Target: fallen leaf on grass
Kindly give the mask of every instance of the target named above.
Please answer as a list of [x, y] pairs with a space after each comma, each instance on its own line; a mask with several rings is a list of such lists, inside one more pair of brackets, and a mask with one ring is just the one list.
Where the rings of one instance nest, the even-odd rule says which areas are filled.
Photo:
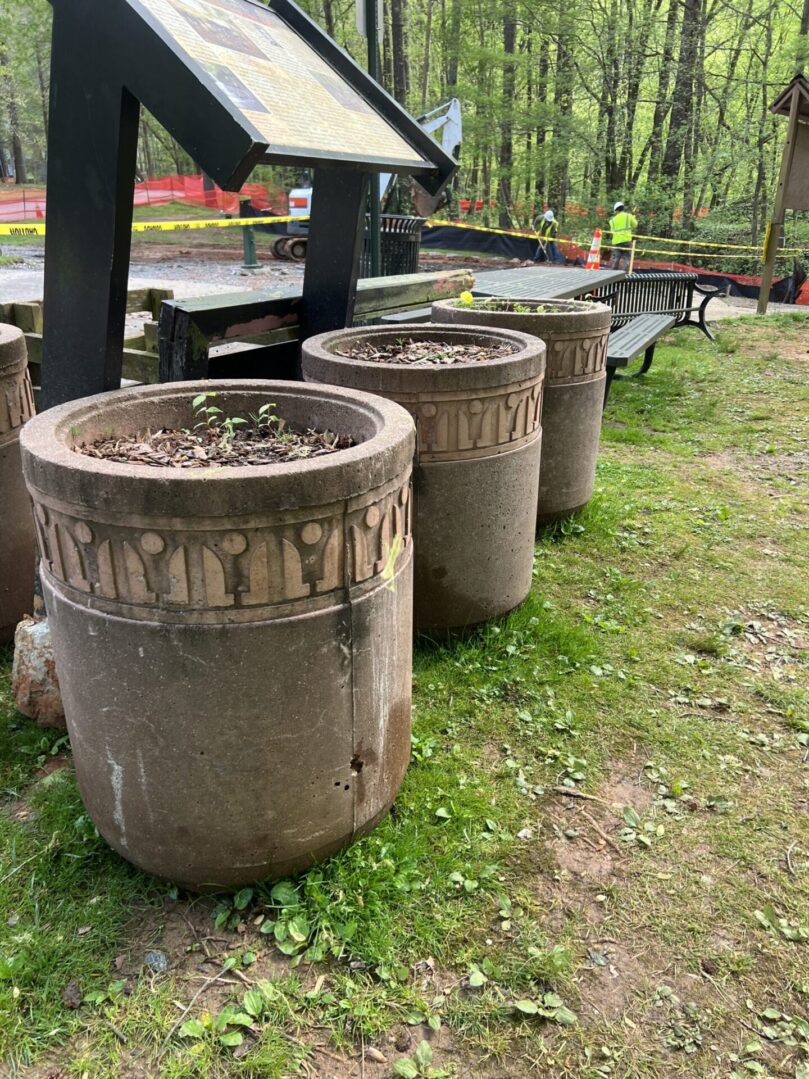
[[72, 1009], [76, 1009], [80, 1007], [83, 1001], [83, 995], [79, 986], [75, 980], [71, 980], [62, 992], [62, 1001], [65, 1007]]

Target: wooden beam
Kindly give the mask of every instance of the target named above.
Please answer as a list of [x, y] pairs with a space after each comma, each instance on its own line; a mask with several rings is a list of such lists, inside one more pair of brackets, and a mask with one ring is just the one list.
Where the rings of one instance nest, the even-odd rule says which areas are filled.
[[[249, 292], [170, 301], [163, 303], [159, 322], [160, 382], [166, 382], [206, 377], [208, 350], [212, 343], [236, 339], [263, 342], [272, 341], [280, 331], [286, 331], [285, 339], [299, 335], [302, 307], [301, 293], [293, 288], [277, 293]], [[468, 270], [453, 270], [430, 274], [413, 274], [362, 280], [358, 283], [353, 322], [365, 322], [403, 309], [423, 307], [438, 299], [451, 298], [472, 287], [475, 278]]]

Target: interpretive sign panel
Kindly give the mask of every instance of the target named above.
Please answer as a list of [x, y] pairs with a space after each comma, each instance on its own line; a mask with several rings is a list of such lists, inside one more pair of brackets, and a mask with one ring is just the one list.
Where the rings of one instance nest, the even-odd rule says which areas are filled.
[[291, 0], [269, 0], [268, 7], [253, 0], [51, 0], [53, 7], [48, 155], [48, 204], [41, 401], [44, 407], [120, 386], [140, 109], [144, 107], [165, 127], [205, 173], [226, 190], [237, 191], [261, 162], [313, 167], [314, 196], [302, 304], [302, 333], [309, 335], [351, 324], [370, 172], [413, 174], [431, 194], [438, 194], [458, 168], [455, 162], [388, 93]]
[[249, 0], [131, 0], [157, 22], [214, 83], [266, 143], [271, 159], [350, 161], [366, 164], [384, 162], [403, 171], [430, 169], [433, 165], [420, 154], [276, 12]]

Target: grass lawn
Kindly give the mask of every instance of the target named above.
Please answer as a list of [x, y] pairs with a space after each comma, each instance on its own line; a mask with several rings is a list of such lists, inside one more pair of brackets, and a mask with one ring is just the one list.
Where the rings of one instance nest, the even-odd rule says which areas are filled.
[[370, 836], [303, 878], [220, 897], [189, 897], [128, 867], [99, 841], [79, 802], [65, 736], [39, 730], [13, 712], [8, 695], [9, 656], [0, 661], [0, 912], [0, 1056], [8, 1075], [50, 1077], [350, 1077], [547, 1076], [559, 1079], [686, 1077], [809, 1077], [809, 777], [807, 487], [809, 456], [809, 324], [791, 316], [724, 324], [716, 346], [688, 328], [669, 336], [646, 378], [615, 383], [607, 409], [596, 496], [582, 517], [544, 534], [537, 543], [534, 594], [513, 616], [454, 646], [422, 645], [416, 651], [413, 762], [393, 812]]

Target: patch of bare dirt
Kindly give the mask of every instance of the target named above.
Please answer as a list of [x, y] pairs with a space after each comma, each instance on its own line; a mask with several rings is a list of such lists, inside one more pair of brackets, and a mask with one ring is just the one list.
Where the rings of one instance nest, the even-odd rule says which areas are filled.
[[428, 1042], [433, 1054], [431, 1067], [437, 1070], [453, 1068], [453, 1073], [464, 1079], [474, 1076], [478, 1079], [516, 1079], [530, 1074], [525, 1065], [499, 1062], [458, 1047], [447, 1028], [443, 1027], [436, 1032], [425, 1026], [409, 1026], [401, 1025], [393, 1028], [372, 1042], [363, 1042], [352, 1055], [341, 1055], [327, 1045], [304, 1042], [312, 1053], [306, 1065], [306, 1074], [324, 1079], [374, 1079], [388, 1079], [396, 1062], [405, 1059], [411, 1059], [422, 1040]]
[[776, 480], [785, 481], [793, 487], [805, 485], [809, 476], [809, 451], [799, 450], [772, 454], [758, 453], [745, 453], [738, 451], [723, 451], [704, 455], [698, 459], [709, 467], [721, 472], [730, 472], [740, 475], [745, 481], [746, 489], [751, 490], [751, 481], [756, 479], [765, 482]]
[[55, 756], [48, 758], [42, 766], [35, 773], [35, 779], [40, 779], [50, 775], [60, 770], [72, 767], [72, 755], [68, 754], [60, 754]]
[[780, 362], [798, 361], [803, 362], [809, 361], [809, 349], [806, 342], [806, 330], [809, 326], [809, 319], [806, 325], [785, 331], [776, 330], [765, 322], [750, 320], [745, 323], [743, 328], [744, 340], [744, 354], [752, 357], [769, 359], [775, 354]]
[[728, 624], [729, 658], [744, 655], [747, 665], [763, 673], [768, 673], [780, 681], [795, 681], [797, 676], [796, 664], [809, 650], [809, 626], [804, 622], [799, 622], [780, 611], [762, 606], [732, 612]]
[[620, 770], [617, 766], [596, 795], [557, 788], [557, 797], [548, 808], [550, 823], [556, 835], [545, 841], [545, 849], [556, 864], [556, 872], [543, 872], [537, 879], [538, 901], [546, 913], [546, 921], [550, 932], [561, 932], [570, 918], [580, 918], [586, 927], [585, 940], [594, 941], [603, 922], [605, 893], [611, 885], [620, 881], [628, 871], [628, 850], [619, 838], [619, 832], [625, 825], [623, 811], [628, 805], [640, 815], [653, 804], [654, 796], [649, 786], [627, 771], [625, 762]]
[[560, 868], [569, 875], [589, 883], [606, 884], [614, 878], [618, 869], [618, 858], [603, 846], [598, 849], [583, 841], [581, 836], [576, 838], [560, 838], [552, 841], [547, 845], [553, 853]]
[[648, 784], [640, 782], [635, 776], [621, 775], [616, 772], [601, 784], [598, 796], [621, 814], [624, 806], [630, 806], [639, 812], [648, 808], [653, 804], [654, 798], [653, 792]]
[[579, 970], [578, 987], [581, 997], [580, 1014], [584, 1020], [612, 1022], [620, 1018], [637, 995], [645, 990], [649, 979], [648, 971], [641, 959], [644, 953], [632, 954], [627, 947], [616, 941], [608, 940], [603, 942], [594, 941], [588, 950], [585, 965]]

